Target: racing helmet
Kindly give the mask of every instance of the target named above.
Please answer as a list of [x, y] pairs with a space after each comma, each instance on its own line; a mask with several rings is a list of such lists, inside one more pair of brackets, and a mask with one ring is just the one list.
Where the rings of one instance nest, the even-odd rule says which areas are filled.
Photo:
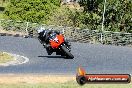
[[45, 36], [46, 32], [45, 28], [44, 27], [40, 27], [37, 31], [39, 35], [44, 36]]
[[41, 27], [37, 30], [38, 34], [46, 30], [45, 29], [44, 27], [43, 27]]

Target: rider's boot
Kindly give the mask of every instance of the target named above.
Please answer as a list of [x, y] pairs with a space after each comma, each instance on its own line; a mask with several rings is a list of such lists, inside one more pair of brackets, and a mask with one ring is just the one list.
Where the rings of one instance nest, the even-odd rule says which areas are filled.
[[50, 55], [53, 53], [52, 47], [49, 45], [47, 45], [46, 50], [49, 56]]

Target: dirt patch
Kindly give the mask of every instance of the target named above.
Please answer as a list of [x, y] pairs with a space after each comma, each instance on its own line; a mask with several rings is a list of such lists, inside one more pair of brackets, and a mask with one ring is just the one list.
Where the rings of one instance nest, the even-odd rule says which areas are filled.
[[71, 75], [17, 75], [13, 74], [15, 75], [0, 75], [0, 84], [11, 84], [26, 83], [34, 84], [39, 83], [64, 83], [70, 81], [74, 81], [75, 80], [75, 76]]

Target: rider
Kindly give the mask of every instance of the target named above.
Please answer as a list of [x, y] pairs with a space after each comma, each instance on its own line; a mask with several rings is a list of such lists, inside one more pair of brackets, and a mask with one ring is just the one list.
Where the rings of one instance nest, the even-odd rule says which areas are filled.
[[[39, 38], [41, 45], [42, 43], [45, 49], [46, 47], [46, 50], [49, 56], [50, 55], [53, 53], [53, 49], [51, 47], [49, 43], [49, 35], [53, 33], [59, 34], [61, 33], [55, 30], [50, 30], [52, 29], [48, 30], [47, 30], [43, 27], [41, 27], [38, 31], [39, 37], [38, 35], [38, 40]], [[69, 46], [71, 45], [68, 43], [69, 42], [65, 40], [65, 43]]]

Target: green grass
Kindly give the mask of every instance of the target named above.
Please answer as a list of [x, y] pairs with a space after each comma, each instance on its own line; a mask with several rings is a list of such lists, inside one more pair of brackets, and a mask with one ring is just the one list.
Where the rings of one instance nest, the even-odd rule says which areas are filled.
[[43, 83], [39, 84], [30, 84], [26, 83], [12, 84], [0, 84], [0, 88], [132, 88], [132, 84], [131, 83], [129, 84], [86, 84], [82, 86], [79, 85], [75, 82], [69, 82], [65, 83], [45, 83], [41, 84]]
[[13, 60], [14, 59], [13, 56], [9, 55], [8, 53], [0, 52], [0, 63], [5, 63]]

